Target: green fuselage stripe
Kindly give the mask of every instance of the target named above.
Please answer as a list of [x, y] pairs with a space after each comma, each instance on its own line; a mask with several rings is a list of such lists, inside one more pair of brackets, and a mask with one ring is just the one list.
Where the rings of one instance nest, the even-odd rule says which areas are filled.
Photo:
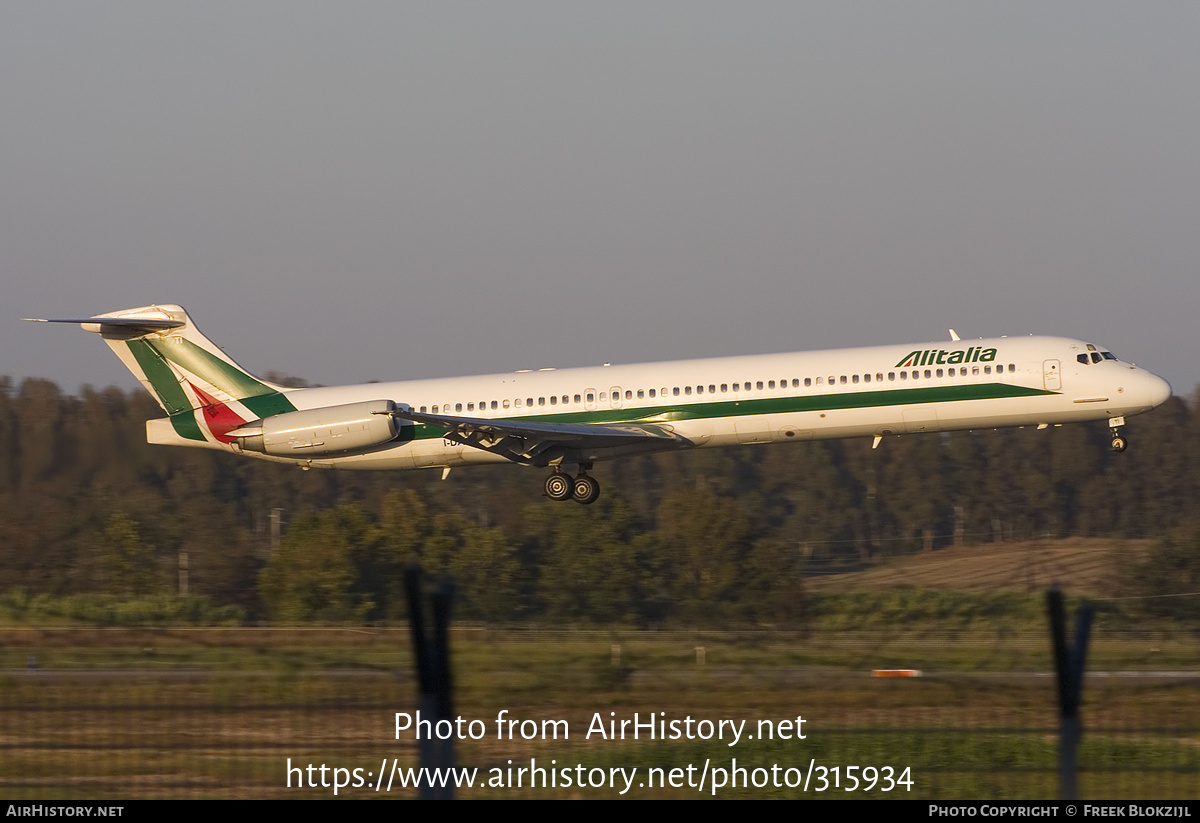
[[[586, 424], [665, 422], [706, 418], [721, 418], [915, 405], [920, 404], [1033, 397], [1059, 394], [1051, 391], [1001, 383], [941, 386], [827, 394], [713, 401], [670, 405], [644, 406], [503, 418], [518, 424], [522, 421]], [[408, 439], [424, 440], [444, 437], [446, 430], [433, 426], [417, 424]]]

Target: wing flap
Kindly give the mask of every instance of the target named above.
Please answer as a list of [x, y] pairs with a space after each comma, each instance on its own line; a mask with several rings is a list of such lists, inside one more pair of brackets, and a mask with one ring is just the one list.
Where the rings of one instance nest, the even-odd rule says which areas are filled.
[[543, 464], [553, 452], [567, 449], [581, 452], [603, 449], [644, 446], [648, 450], [665, 450], [690, 446], [691, 442], [663, 426], [652, 424], [579, 424], [499, 419], [472, 418], [417, 412], [404, 408], [391, 412], [398, 418], [446, 429], [446, 439], [503, 456], [517, 462]]

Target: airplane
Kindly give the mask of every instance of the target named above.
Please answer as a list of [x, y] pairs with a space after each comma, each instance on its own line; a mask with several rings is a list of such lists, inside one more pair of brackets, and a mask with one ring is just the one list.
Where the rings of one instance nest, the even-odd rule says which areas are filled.
[[600, 484], [589, 473], [596, 462], [669, 450], [864, 437], [876, 448], [884, 437], [927, 432], [1050, 425], [1108, 419], [1114, 453], [1126, 450], [1125, 417], [1150, 411], [1171, 397], [1168, 382], [1090, 342], [1060, 337], [1031, 336], [962, 341], [952, 328], [948, 342], [581, 368], [524, 370], [506, 374], [333, 387], [289, 388], [252, 376], [203, 335], [180, 306], [165, 303], [76, 319], [25, 318], [36, 322], [75, 323], [103, 338], [168, 415], [146, 421], [147, 441], [153, 444], [202, 447], [310, 468], [377, 470], [443, 469], [486, 463], [513, 463], [552, 469], [543, 486], [549, 499], [591, 504], [600, 496]]

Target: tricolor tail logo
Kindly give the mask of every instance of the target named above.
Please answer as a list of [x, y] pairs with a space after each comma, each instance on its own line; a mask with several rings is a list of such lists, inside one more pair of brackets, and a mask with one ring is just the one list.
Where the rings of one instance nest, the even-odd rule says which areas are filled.
[[215, 395], [223, 395], [230, 400], [238, 400], [260, 418], [295, 409], [278, 389], [259, 380], [233, 364], [216, 356], [191, 341], [178, 337], [158, 340], [131, 340], [126, 342], [168, 412], [173, 414], [208, 404], [197, 395], [198, 403], [189, 398], [183, 388], [184, 383], [194, 388], [198, 383], [211, 387], [206, 396], [221, 400]]
[[144, 375], [146, 382], [167, 412], [176, 432], [187, 439], [200, 441], [207, 440], [201, 426], [218, 442], [230, 443], [227, 432], [250, 420], [296, 410], [294, 406], [279, 389], [257, 379], [230, 361], [181, 336], [133, 339], [124, 342]]
[[204, 425], [217, 441], [224, 443], [232, 443], [234, 438], [227, 436], [227, 432], [237, 428], [247, 421], [242, 418], [226, 405], [189, 382], [189, 387], [203, 403], [201, 410]]

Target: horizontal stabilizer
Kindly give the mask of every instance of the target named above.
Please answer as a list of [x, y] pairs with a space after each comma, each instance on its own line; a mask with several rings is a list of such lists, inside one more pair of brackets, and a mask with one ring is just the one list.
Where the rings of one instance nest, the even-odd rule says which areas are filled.
[[[182, 307], [172, 304], [156, 304], [81, 318], [24, 318], [35, 322], [80, 325], [83, 330], [98, 334], [167, 412], [177, 433], [189, 440], [200, 442], [224, 442], [209, 426], [219, 415], [226, 423], [235, 418], [238, 423], [296, 410], [286, 398], [284, 388], [254, 377], [197, 330]], [[207, 410], [202, 418], [193, 414], [202, 408]]]
[[[33, 322], [79, 324], [89, 331], [102, 332], [102, 327], [107, 326], [116, 329], [145, 333], [150, 333], [185, 326], [186, 322], [182, 320], [153, 318], [121, 317], [108, 317], [98, 316], [88, 318], [58, 319], [22, 318], [28, 321]], [[92, 325], [96, 328], [86, 328]]]

